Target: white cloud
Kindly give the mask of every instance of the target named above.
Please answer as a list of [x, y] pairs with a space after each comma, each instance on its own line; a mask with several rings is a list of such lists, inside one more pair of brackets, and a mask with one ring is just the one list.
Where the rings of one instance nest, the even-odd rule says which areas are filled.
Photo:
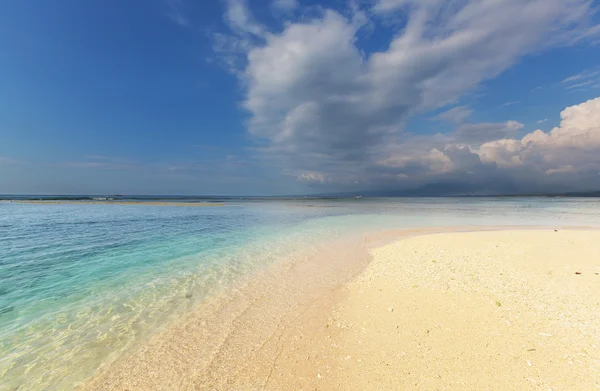
[[458, 124], [463, 123], [472, 114], [473, 110], [466, 106], [457, 106], [440, 114], [435, 118]]
[[574, 91], [578, 91], [587, 89], [592, 88], [597, 88], [600, 83], [600, 70], [593, 71], [587, 70], [575, 75], [569, 77], [565, 79], [561, 82], [567, 90]]
[[6, 157], [0, 156], [0, 165], [2, 165], [15, 164], [17, 162], [14, 159]]
[[[456, 102], [460, 96], [475, 89], [483, 81], [493, 78], [530, 53], [571, 42], [582, 34], [591, 6], [590, 0], [379, 0], [372, 9], [378, 17], [355, 8], [349, 17], [325, 8], [319, 15], [286, 22], [281, 31], [271, 31], [255, 20], [244, 0], [230, 0], [226, 18], [239, 41], [237, 55], [243, 56], [238, 73], [246, 92], [242, 106], [250, 113], [249, 130], [266, 159], [274, 159], [289, 173], [301, 180], [312, 178], [309, 174], [315, 173], [349, 182], [376, 177], [386, 170], [411, 168], [419, 164], [428, 166], [427, 173], [458, 171], [472, 164], [492, 161], [509, 166], [520, 164], [520, 156], [507, 155], [516, 132], [524, 126], [517, 122], [470, 124], [465, 122], [471, 113], [469, 107], [459, 106], [442, 113], [438, 117], [460, 125], [453, 134], [435, 136], [423, 141], [420, 157], [412, 155], [412, 167], [400, 154], [406, 151], [402, 143], [413, 142], [404, 133], [407, 121], [412, 117]], [[367, 24], [396, 14], [400, 11], [406, 23], [383, 50], [371, 53], [362, 51], [357, 44], [360, 30]], [[482, 143], [488, 146], [475, 153]]]
[[522, 149], [522, 145], [520, 141], [512, 139], [502, 139], [500, 140], [491, 141], [482, 145], [477, 152], [482, 162], [487, 163], [494, 163], [501, 167], [511, 167], [520, 166], [524, 164], [519, 153]]
[[566, 165], [558, 168], [552, 169], [547, 169], [545, 173], [549, 175], [558, 174], [562, 174], [567, 173], [576, 172], [577, 170], [574, 166], [570, 165]]
[[600, 75], [600, 71], [588, 72], [590, 71], [585, 71], [578, 74], [574, 75], [573, 75], [565, 79], [560, 83], [565, 84], [566, 84], [570, 83], [584, 79], [587, 79], [593, 77], [597, 75]]
[[226, 15], [226, 21], [233, 30], [239, 33], [250, 34], [261, 37], [264, 36], [266, 32], [263, 26], [255, 21], [249, 9], [245, 0], [228, 0], [228, 5]]
[[[436, 1], [421, 5], [411, 1], [401, 2], [414, 8], [408, 15], [408, 22], [403, 32], [392, 40], [388, 50], [366, 56], [356, 47], [357, 26], [334, 11], [325, 11], [322, 17], [304, 22], [291, 23], [279, 34], [268, 34], [265, 44], [250, 49], [244, 74], [248, 92], [244, 105], [252, 115], [250, 133], [271, 143], [273, 148], [289, 152], [306, 151], [331, 154], [352, 159], [366, 156], [369, 148], [385, 143], [387, 138], [399, 132], [410, 115], [436, 108], [452, 101], [484, 80], [494, 76], [511, 65], [521, 56], [550, 41], [559, 41], [563, 31], [559, 27], [574, 23], [588, 8], [587, 1], [541, 0], [515, 0], [491, 1], [471, 1], [441, 16], [432, 8]], [[250, 20], [238, 1], [233, 3], [237, 11], [229, 10], [229, 15], [239, 15], [235, 20]]]
[[306, 172], [301, 174], [297, 177], [298, 182], [299, 181], [313, 183], [321, 183], [321, 184], [326, 182], [326, 177], [324, 174], [316, 172]]
[[520, 139], [502, 139], [486, 143], [481, 146], [478, 153], [483, 162], [494, 163], [504, 167], [508, 166], [525, 165], [550, 174], [592, 170], [597, 172], [600, 168], [600, 97], [580, 104], [566, 108], [561, 113], [561, 122], [559, 126], [546, 133], [541, 130], [537, 130], [526, 135]]
[[538, 119], [537, 124], [541, 124], [548, 121], [548, 119], [541, 119], [543, 120], [539, 120]]
[[596, 82], [595, 80], [588, 80], [580, 83], [572, 84], [566, 87], [568, 89], [573, 89], [582, 87], [590, 85]]
[[427, 171], [427, 174], [441, 174], [449, 172], [454, 168], [453, 162], [451, 160], [445, 153], [436, 148], [434, 148], [425, 153], [420, 153], [412, 156], [408, 155], [401, 155], [393, 156], [379, 162], [379, 165], [397, 168], [418, 167], [425, 167]]
[[510, 102], [506, 102], [501, 105], [501, 107], [504, 107], [518, 104], [519, 103], [521, 102], [519, 101], [508, 101]]
[[299, 5], [297, 0], [273, 0], [272, 5], [272, 7], [276, 10], [280, 12], [291, 12], [295, 10]]

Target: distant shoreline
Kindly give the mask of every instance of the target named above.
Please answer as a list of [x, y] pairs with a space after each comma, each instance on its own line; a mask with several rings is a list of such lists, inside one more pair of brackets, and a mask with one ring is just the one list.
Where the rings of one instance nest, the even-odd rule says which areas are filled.
[[191, 196], [171, 195], [154, 196], [134, 195], [38, 195], [16, 194], [0, 194], [0, 202], [5, 201], [32, 201], [91, 202], [100, 201], [123, 202], [150, 202], [217, 203], [231, 201], [281, 201], [352, 200], [379, 199], [431, 198], [435, 199], [442, 198], [516, 198], [600, 198], [600, 191], [590, 191], [588, 192], [544, 193], [519, 193], [493, 194], [453, 193], [442, 193], [438, 194], [425, 192], [389, 193], [374, 194], [370, 192], [342, 193], [328, 193], [305, 195], [288, 195], [256, 196], [242, 195], [238, 196], [226, 195], [216, 195], [212, 196], [202, 195]]
[[108, 200], [104, 201], [84, 200], [7, 200], [3, 202], [22, 204], [49, 205], [105, 205], [113, 204], [116, 205], [139, 205], [162, 206], [195, 206], [199, 207], [224, 206], [224, 203], [216, 202], [180, 202], [158, 201], [130, 201]]

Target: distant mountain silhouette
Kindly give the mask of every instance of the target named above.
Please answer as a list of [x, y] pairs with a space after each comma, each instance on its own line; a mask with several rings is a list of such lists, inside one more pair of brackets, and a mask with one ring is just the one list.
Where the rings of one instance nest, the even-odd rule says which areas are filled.
[[439, 182], [435, 183], [431, 183], [412, 189], [374, 191], [370, 190], [351, 192], [325, 193], [313, 195], [319, 197], [352, 197], [358, 195], [365, 197], [427, 197], [462, 196], [492, 196], [501, 197], [524, 196], [555, 197], [600, 197], [600, 190], [572, 192], [534, 191], [523, 191], [511, 183], [496, 182], [483, 184], [479, 183], [463, 182]]

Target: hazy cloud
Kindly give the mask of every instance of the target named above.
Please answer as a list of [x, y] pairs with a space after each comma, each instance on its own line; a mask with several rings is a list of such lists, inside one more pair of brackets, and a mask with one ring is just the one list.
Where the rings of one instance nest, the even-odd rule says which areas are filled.
[[463, 123], [472, 114], [473, 110], [466, 106], [457, 106], [453, 108], [439, 114], [436, 118], [444, 120], [450, 122], [458, 124]]
[[504, 123], [486, 123], [464, 124], [458, 127], [455, 132], [454, 135], [457, 141], [468, 144], [480, 144], [487, 141], [503, 138], [512, 137], [514, 133], [525, 126], [517, 121], [508, 121]]
[[14, 159], [7, 157], [0, 156], [0, 165], [2, 165], [15, 164], [16, 162]]
[[135, 169], [140, 167], [140, 163], [127, 159], [111, 158], [99, 156], [86, 156], [84, 161], [74, 161], [61, 163], [60, 166], [68, 168], [94, 169], [111, 170], [126, 170]]
[[590, 88], [597, 88], [600, 84], [600, 70], [592, 71], [588, 70], [564, 79], [561, 83], [568, 90], [582, 90]]
[[583, 80], [591, 78], [595, 76], [600, 75], [600, 71], [596, 71], [592, 72], [588, 71], [585, 71], [578, 74], [574, 75], [573, 75], [565, 79], [560, 83], [565, 84], [567, 84], [579, 81], [579, 80]]
[[183, 9], [184, 5], [182, 0], [166, 0], [169, 7], [168, 17], [175, 23], [183, 27], [187, 27], [190, 26], [190, 21], [185, 15]]
[[299, 5], [297, 0], [273, 0], [272, 5], [272, 6], [276, 11], [283, 12], [290, 12], [296, 9]]
[[251, 13], [245, 0], [228, 0], [228, 5], [226, 15], [226, 21], [233, 30], [239, 33], [256, 35], [257, 36], [262, 36], [266, 33], [265, 29], [261, 24], [257, 23]]
[[321, 183], [321, 184], [326, 182], [326, 177], [323, 173], [313, 172], [304, 172], [306, 173], [301, 173], [297, 178], [299, 181], [317, 183]]

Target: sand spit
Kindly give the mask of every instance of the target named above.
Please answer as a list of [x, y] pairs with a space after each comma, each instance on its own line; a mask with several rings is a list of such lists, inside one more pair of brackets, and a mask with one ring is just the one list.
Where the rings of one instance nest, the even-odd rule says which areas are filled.
[[[97, 390], [497, 390], [600, 390], [600, 231], [546, 229], [434, 234], [408, 238], [370, 250], [373, 260], [364, 268], [362, 261], [346, 262], [355, 253], [347, 243], [325, 249], [321, 260], [336, 261], [325, 268], [321, 262], [290, 263], [284, 275], [277, 272], [276, 281], [251, 282], [256, 286], [215, 306], [212, 318], [195, 314], [94, 379], [86, 388]], [[314, 280], [297, 287], [293, 284], [299, 276], [309, 276]], [[231, 303], [246, 303], [231, 312]], [[313, 275], [314, 267], [324, 268]]]

